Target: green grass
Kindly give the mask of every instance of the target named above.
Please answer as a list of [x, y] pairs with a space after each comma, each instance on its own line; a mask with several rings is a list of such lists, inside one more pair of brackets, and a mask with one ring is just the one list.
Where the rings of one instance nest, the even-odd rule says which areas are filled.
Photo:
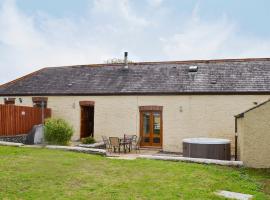
[[241, 168], [234, 168], [218, 166], [175, 162], [147, 160], [113, 160], [100, 156], [54, 150], [43, 149], [8, 147], [0, 147], [0, 199], [103, 199], [165, 199], [171, 200], [174, 199], [224, 199], [213, 195], [216, 190], [226, 190], [251, 194], [255, 195], [255, 199], [270, 199], [270, 170], [256, 170]]

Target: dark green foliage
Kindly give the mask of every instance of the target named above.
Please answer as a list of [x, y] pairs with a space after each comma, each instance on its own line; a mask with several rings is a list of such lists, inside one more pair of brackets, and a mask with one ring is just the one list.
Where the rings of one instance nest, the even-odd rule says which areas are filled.
[[90, 136], [88, 137], [80, 139], [82, 140], [80, 141], [84, 144], [92, 144], [96, 142], [94, 138]]
[[72, 126], [69, 125], [65, 120], [61, 119], [55, 119], [51, 118], [51, 119], [46, 120], [45, 125], [45, 129], [44, 127], [45, 133], [44, 131], [45, 140], [50, 144], [67, 145], [69, 142], [72, 136], [74, 131]]

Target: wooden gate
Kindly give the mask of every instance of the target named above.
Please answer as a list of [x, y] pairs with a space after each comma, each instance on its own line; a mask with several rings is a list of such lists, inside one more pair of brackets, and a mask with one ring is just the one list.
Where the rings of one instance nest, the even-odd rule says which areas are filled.
[[[40, 108], [28, 107], [24, 106], [6, 105], [0, 105], [0, 136], [8, 136], [24, 134], [28, 133], [32, 128], [35, 125], [41, 124], [42, 122], [42, 109]], [[51, 109], [45, 108], [44, 111], [44, 118], [52, 117], [51, 116]]]

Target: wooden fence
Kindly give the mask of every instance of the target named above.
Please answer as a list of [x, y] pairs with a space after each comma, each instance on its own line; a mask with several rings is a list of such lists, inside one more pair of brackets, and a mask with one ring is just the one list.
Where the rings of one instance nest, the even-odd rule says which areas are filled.
[[[8, 136], [24, 134], [28, 133], [32, 128], [35, 125], [41, 124], [42, 122], [42, 109], [40, 108], [28, 107], [24, 106], [6, 105], [0, 105], [0, 136]], [[51, 116], [51, 109], [44, 109], [44, 118], [52, 117]]]

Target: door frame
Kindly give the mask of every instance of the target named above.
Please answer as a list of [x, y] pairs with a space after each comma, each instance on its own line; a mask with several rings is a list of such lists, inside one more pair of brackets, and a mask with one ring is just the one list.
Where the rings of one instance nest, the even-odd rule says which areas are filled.
[[95, 117], [94, 118], [95, 114], [94, 116], [95, 108], [95, 102], [93, 101], [81, 101], [79, 102], [80, 108], [80, 139], [82, 138], [84, 133], [82, 132], [83, 130], [82, 126], [84, 125], [82, 125], [83, 111], [84, 107], [92, 107], [93, 109], [93, 116], [94, 114], [93, 119], [93, 138], [94, 136], [94, 123], [95, 119], [94, 121]]
[[[163, 148], [163, 106], [141, 106], [139, 107], [140, 115], [140, 133], [141, 141], [140, 146], [146, 148]], [[143, 113], [145, 112], [150, 112], [150, 118], [151, 130], [153, 129], [153, 113], [155, 112], [159, 112], [160, 114], [160, 144], [159, 146], [151, 145], [150, 146], [142, 145], [143, 137]], [[150, 133], [150, 134], [154, 134], [152, 132], [154, 131], [150, 131]]]

